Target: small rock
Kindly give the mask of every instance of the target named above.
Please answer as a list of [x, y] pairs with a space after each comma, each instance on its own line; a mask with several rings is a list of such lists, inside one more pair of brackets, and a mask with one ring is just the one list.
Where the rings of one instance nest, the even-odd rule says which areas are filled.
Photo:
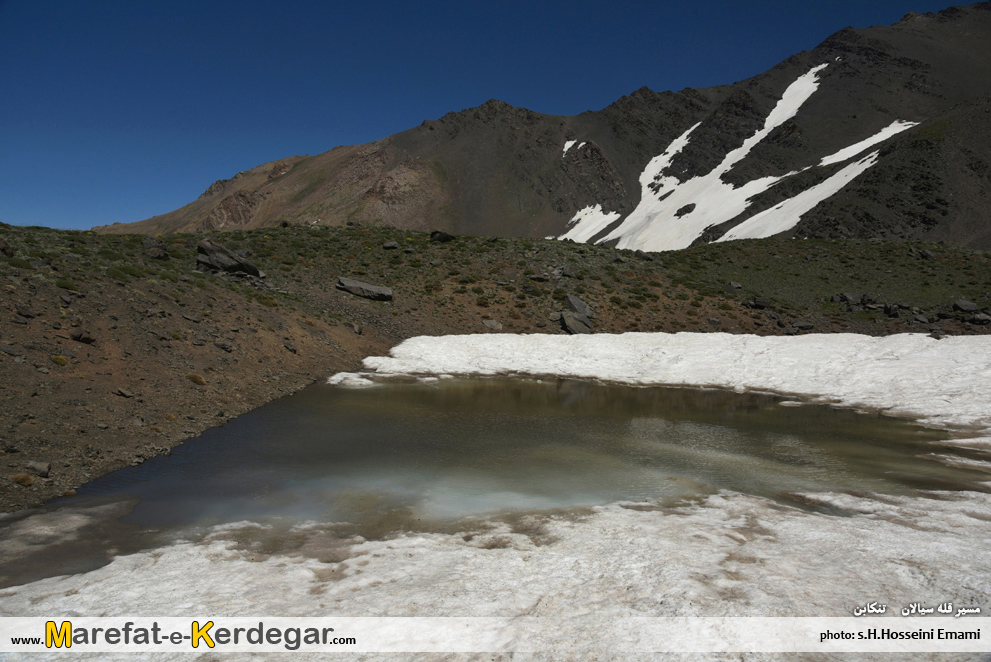
[[755, 297], [753, 301], [753, 307], [757, 309], [765, 309], [771, 307], [771, 299], [764, 297]]
[[363, 329], [361, 325], [354, 323], [347, 323], [346, 326], [350, 328], [356, 335], [361, 335]]
[[813, 324], [806, 322], [795, 322], [792, 326], [797, 329], [802, 330], [808, 330], [813, 328]]
[[214, 341], [214, 346], [230, 354], [233, 350], [233, 347], [229, 343], [220, 341]]
[[284, 344], [285, 349], [286, 349], [292, 353], [295, 354], [297, 353], [297, 349], [294, 345], [290, 344]]
[[490, 329], [494, 331], [500, 331], [503, 329], [503, 325], [499, 322], [495, 320], [489, 319], [485, 319], [487, 320], [483, 320], [483, 325]]
[[193, 323], [201, 323], [202, 319], [195, 316], [186, 314], [182, 314], [183, 319], [185, 319]]
[[135, 397], [134, 394], [127, 390], [122, 388], [118, 388], [113, 394], [126, 398], [131, 398]]
[[85, 344], [91, 344], [95, 342], [95, 338], [87, 331], [81, 328], [74, 331], [70, 332], [70, 338], [75, 341]]
[[984, 325], [991, 324], [991, 316], [986, 314], [978, 313], [980, 314], [975, 314], [969, 317], [966, 321], [972, 324]]
[[445, 232], [437, 230], [430, 233], [430, 241], [433, 242], [443, 243], [451, 241], [455, 239], [455, 236]]
[[642, 250], [635, 250], [635, 256], [643, 260], [648, 261], [654, 261], [654, 258], [650, 255]]
[[399, 244], [395, 241], [390, 241], [383, 244], [382, 248], [386, 250], [395, 250], [399, 249]]
[[32, 461], [28, 461], [22, 466], [42, 478], [48, 478], [52, 464], [46, 462]]
[[71, 305], [72, 301], [71, 297], [67, 295], [62, 295], [60, 294], [58, 298], [59, 298], [64, 305], [67, 306]]
[[917, 315], [912, 318], [913, 321], [924, 324], [928, 324], [929, 323], [929, 319], [925, 316], [921, 315]]
[[150, 308], [145, 310], [145, 317], [165, 317], [166, 315], [165, 311], [161, 309], [157, 308]]
[[918, 253], [922, 259], [931, 260], [935, 259], [935, 254], [926, 248]]
[[737, 282], [731, 281], [726, 284], [725, 290], [731, 293], [737, 290], [742, 289], [742, 284]]
[[20, 306], [15, 306], [16, 313], [20, 316], [28, 319], [32, 319], [36, 317], [36, 315], [27, 309]]
[[530, 276], [530, 280], [537, 282], [547, 282], [549, 279], [547, 275], [543, 274], [536, 274]]
[[559, 312], [551, 312], [548, 316], [548, 320], [551, 321], [560, 321], [561, 317], [561, 313]]
[[407, 254], [415, 254], [415, 249], [408, 247], [406, 248], [405, 248], [403, 252]]
[[0, 352], [1, 352], [10, 356], [18, 357], [23, 355], [23, 351], [17, 348], [9, 346], [0, 346]]

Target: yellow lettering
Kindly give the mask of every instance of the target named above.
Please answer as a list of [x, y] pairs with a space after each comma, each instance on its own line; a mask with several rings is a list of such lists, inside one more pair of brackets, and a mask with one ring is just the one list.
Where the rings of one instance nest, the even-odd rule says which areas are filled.
[[56, 627], [55, 621], [48, 621], [46, 625], [45, 644], [47, 648], [71, 647], [72, 642], [71, 637], [72, 626], [70, 621], [64, 621], [60, 626]]
[[208, 647], [212, 648], [216, 645], [213, 640], [209, 635], [209, 631], [214, 625], [213, 621], [209, 621], [200, 627], [197, 621], [194, 621], [192, 625], [192, 645], [195, 649], [198, 647], [200, 638], [204, 641]]

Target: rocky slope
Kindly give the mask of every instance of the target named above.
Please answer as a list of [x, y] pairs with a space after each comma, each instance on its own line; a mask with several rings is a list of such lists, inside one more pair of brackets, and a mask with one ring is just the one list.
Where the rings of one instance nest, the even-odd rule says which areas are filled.
[[[535, 333], [654, 331], [696, 331], [790, 335], [815, 332], [974, 334], [991, 332], [991, 254], [934, 245], [855, 241], [771, 239], [710, 244], [659, 256], [560, 241], [436, 236], [397, 229], [300, 227], [174, 235], [162, 240], [140, 235], [106, 235], [0, 225], [0, 511], [38, 505], [97, 476], [163, 452], [206, 429], [338, 371], [355, 369], [366, 355], [383, 355], [394, 344], [411, 336], [490, 332]], [[259, 266], [265, 277], [195, 271], [225, 260], [197, 252], [218, 242]], [[337, 288], [342, 276], [390, 289], [393, 298], [376, 302]]]
[[348, 222], [422, 230], [437, 228], [464, 234], [536, 237], [564, 235], [582, 241], [609, 241], [622, 247], [662, 250], [733, 236], [732, 229], [764, 211], [764, 216], [737, 232], [745, 236], [872, 237], [936, 241], [991, 249], [991, 227], [984, 212], [991, 200], [991, 62], [985, 55], [991, 34], [991, 2], [930, 14], [909, 14], [896, 25], [839, 31], [814, 49], [795, 55], [764, 74], [727, 86], [659, 93], [643, 88], [601, 110], [570, 117], [545, 115], [494, 100], [366, 145], [340, 147], [318, 156], [294, 157], [266, 164], [211, 185], [199, 199], [178, 210], [137, 223], [100, 227], [99, 232], [164, 232], [263, 227], [285, 222], [341, 225]]

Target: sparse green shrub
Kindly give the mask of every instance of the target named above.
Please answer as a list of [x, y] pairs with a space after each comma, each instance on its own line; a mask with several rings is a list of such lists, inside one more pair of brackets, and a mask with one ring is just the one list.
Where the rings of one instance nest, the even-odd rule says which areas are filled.
[[114, 267], [110, 267], [105, 273], [106, 276], [113, 279], [126, 283], [131, 282], [127, 274], [118, 268]]
[[57, 279], [56, 282], [56, 286], [60, 288], [74, 291], [78, 289], [76, 285], [73, 281], [65, 279]]
[[68, 359], [64, 356], [60, 355], [51, 355], [51, 361], [57, 365], [64, 366], [68, 363]]
[[7, 263], [12, 267], [20, 269], [33, 269], [33, 267], [28, 261], [21, 258], [8, 258]]

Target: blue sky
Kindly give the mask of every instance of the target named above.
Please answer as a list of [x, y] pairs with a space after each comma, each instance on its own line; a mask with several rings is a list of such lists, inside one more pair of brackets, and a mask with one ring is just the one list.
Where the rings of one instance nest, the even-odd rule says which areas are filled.
[[796, 52], [809, 49], [840, 28], [894, 23], [909, 11], [936, 11], [948, 5], [930, 0], [732, 1], [515, 2], [372, 2], [368, 3], [220, 1], [0, 0], [0, 222], [82, 229], [101, 224], [136, 221], [180, 207], [195, 198], [214, 181], [271, 160], [297, 154], [317, 154], [338, 145], [368, 142], [493, 98], [544, 113], [570, 115], [602, 107], [644, 85], [658, 91], [730, 83], [756, 75]]

